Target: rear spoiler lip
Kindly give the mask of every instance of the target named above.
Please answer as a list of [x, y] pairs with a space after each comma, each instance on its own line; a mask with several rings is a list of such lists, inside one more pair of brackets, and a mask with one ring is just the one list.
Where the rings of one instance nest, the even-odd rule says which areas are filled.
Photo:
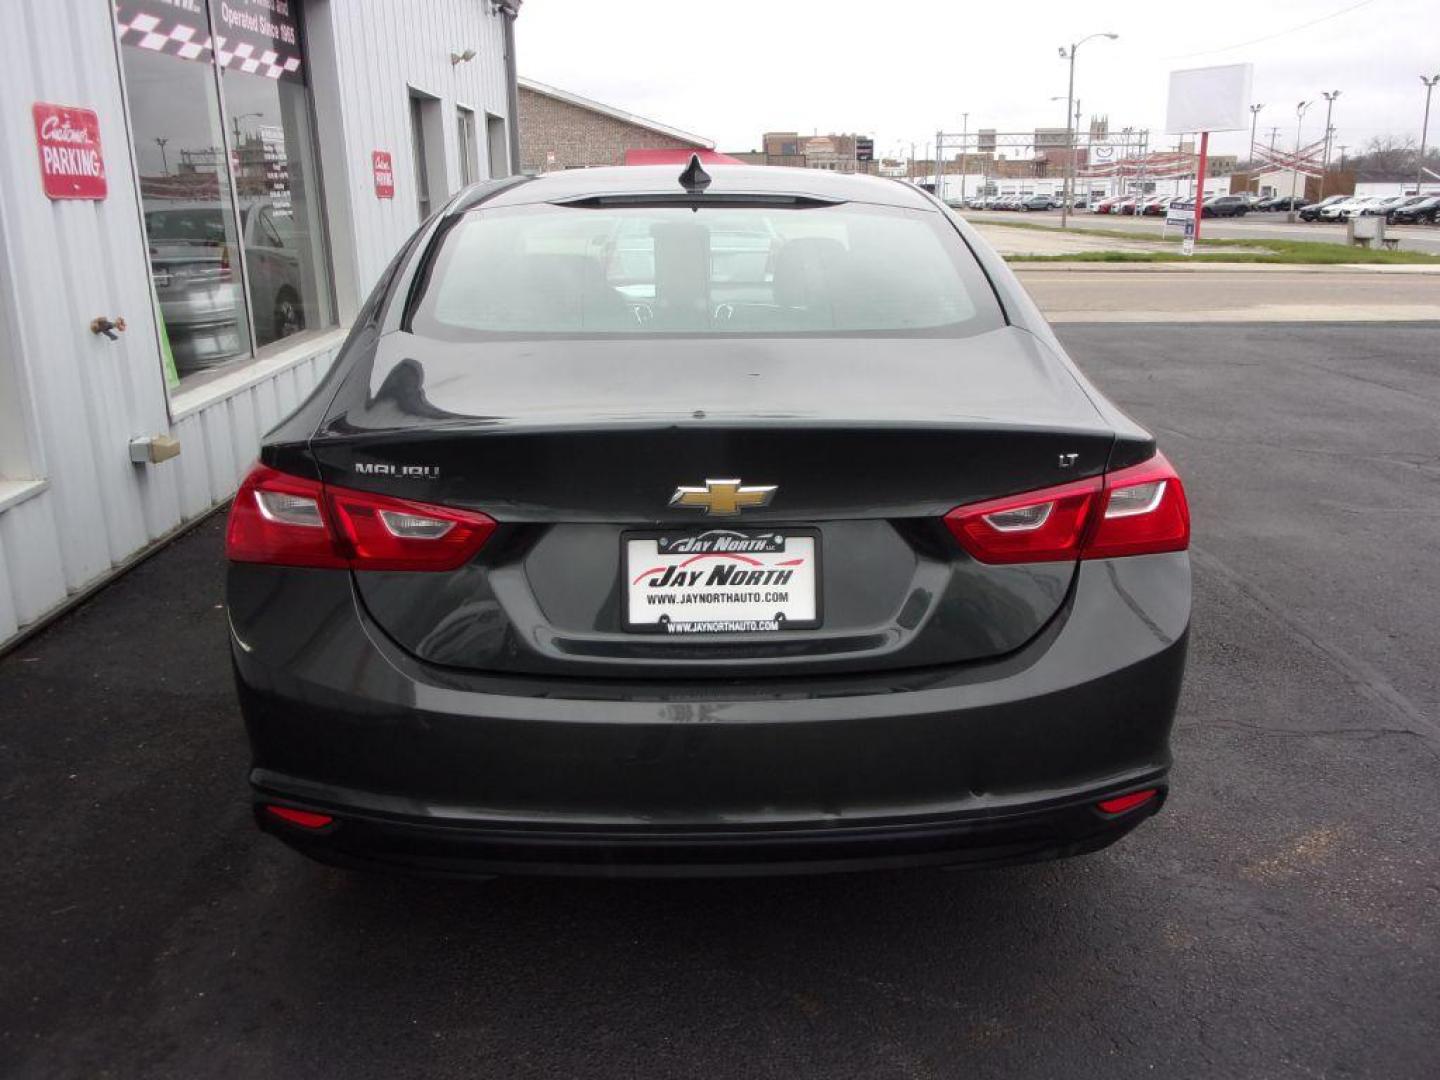
[[678, 207], [697, 208], [711, 206], [754, 206], [807, 208], [844, 205], [848, 200], [795, 192], [791, 193], [779, 192], [756, 193], [736, 192], [706, 193], [674, 192], [604, 192], [549, 200], [550, 205], [581, 208], [634, 207]]

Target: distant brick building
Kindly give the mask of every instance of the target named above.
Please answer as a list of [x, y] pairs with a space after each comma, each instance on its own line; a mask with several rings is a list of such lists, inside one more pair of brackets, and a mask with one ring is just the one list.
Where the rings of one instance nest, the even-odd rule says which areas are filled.
[[844, 172], [879, 173], [880, 163], [873, 159], [873, 137], [853, 134], [836, 134], [805, 136], [793, 131], [765, 132], [762, 138], [763, 150], [736, 153], [731, 155], [751, 163]]
[[714, 149], [713, 141], [532, 80], [518, 79], [520, 166], [521, 172], [540, 172], [579, 167], [623, 164], [627, 149]]

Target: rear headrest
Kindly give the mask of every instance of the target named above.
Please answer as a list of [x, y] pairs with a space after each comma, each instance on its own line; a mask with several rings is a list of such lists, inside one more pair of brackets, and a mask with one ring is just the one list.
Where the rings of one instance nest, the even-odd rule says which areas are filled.
[[848, 265], [849, 253], [844, 244], [833, 238], [811, 237], [792, 240], [780, 247], [776, 255], [773, 277], [774, 298], [777, 304], [787, 307], [807, 307], [818, 302], [830, 303], [833, 299], [833, 283], [844, 273]]

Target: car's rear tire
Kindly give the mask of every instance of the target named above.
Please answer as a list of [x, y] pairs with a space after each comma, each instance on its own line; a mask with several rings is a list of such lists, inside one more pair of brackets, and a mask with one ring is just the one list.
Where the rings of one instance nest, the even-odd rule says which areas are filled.
[[299, 332], [305, 328], [304, 314], [297, 295], [292, 291], [287, 289], [281, 291], [277, 296], [272, 317], [272, 327], [275, 336], [273, 340], [279, 340]]

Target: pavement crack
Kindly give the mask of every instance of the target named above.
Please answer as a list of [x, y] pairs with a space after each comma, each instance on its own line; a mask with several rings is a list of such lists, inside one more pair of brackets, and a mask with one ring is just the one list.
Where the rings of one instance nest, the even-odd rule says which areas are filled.
[[1360, 693], [1398, 722], [1400, 728], [1429, 740], [1440, 741], [1440, 723], [1402, 692], [1373, 664], [1316, 635], [1264, 589], [1243, 577], [1210, 552], [1192, 545], [1191, 556], [1195, 563], [1208, 574], [1223, 582], [1247, 601], [1279, 623], [1295, 638], [1326, 659], [1355, 686]]
[[1433, 740], [1427, 732], [1404, 728], [1380, 728], [1283, 729], [1265, 725], [1228, 721], [1212, 720], [1179, 726], [1182, 731], [1198, 729], [1224, 729], [1242, 731], [1266, 737], [1303, 739], [1324, 738], [1341, 738], [1357, 742], [1369, 742], [1392, 737], [1418, 738], [1428, 753], [1440, 761], [1440, 749], [1431, 744]]

